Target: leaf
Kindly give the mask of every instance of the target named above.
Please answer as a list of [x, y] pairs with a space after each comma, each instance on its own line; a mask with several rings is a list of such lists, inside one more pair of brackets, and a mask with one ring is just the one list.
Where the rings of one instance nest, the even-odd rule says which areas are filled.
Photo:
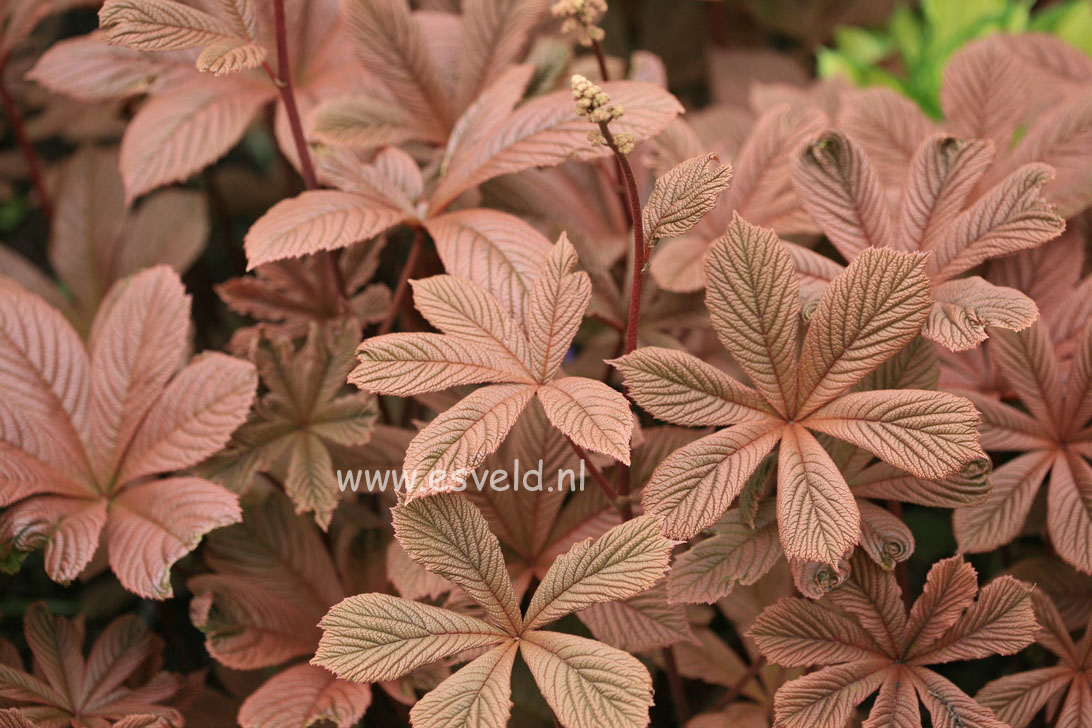
[[502, 212], [482, 209], [458, 211], [428, 218], [424, 223], [432, 238], [445, 269], [451, 274], [470, 279], [489, 291], [515, 316], [521, 317], [525, 299], [551, 250], [550, 242], [536, 230], [521, 219]]
[[931, 130], [929, 121], [914, 102], [890, 88], [873, 87], [846, 92], [838, 121], [841, 128], [863, 148], [886, 188], [897, 188], [910, 179], [907, 173], [918, 149]]
[[997, 721], [990, 710], [978, 704], [953, 684], [933, 671], [915, 667], [909, 667], [919, 696], [929, 710], [933, 725], [937, 728], [1003, 728], [1005, 724]]
[[558, 557], [542, 579], [526, 611], [525, 630], [538, 629], [568, 614], [598, 603], [623, 600], [649, 589], [664, 575], [675, 543], [661, 536], [655, 518], [640, 516], [613, 528], [595, 540], [587, 539], [575, 544], [564, 554]]
[[50, 496], [36, 496], [21, 501], [6, 510], [0, 518], [0, 542], [3, 546], [3, 552], [28, 552], [44, 546], [44, 567], [50, 578], [61, 583], [68, 583], [77, 577], [91, 561], [98, 547], [100, 534], [106, 519], [106, 506], [101, 500]]
[[860, 516], [855, 502], [843, 477], [821, 445], [808, 432], [798, 425], [792, 425], [783, 430], [778, 460], [777, 512], [782, 544], [787, 556], [835, 565], [857, 541], [860, 534]]
[[198, 57], [196, 63], [198, 70], [204, 72], [211, 72], [218, 77], [258, 67], [264, 62], [266, 55], [266, 49], [255, 43], [240, 39], [230, 39], [210, 44]]
[[716, 522], [739, 493], [750, 476], [777, 443], [782, 434], [783, 424], [780, 420], [766, 419], [742, 423], [707, 436], [676, 450], [655, 469], [642, 495], [642, 504], [646, 512], [661, 519], [664, 534], [670, 538], [686, 540]]
[[157, 88], [165, 81], [177, 75], [178, 67], [174, 59], [166, 60], [129, 48], [107, 45], [101, 32], [97, 31], [86, 35], [63, 39], [54, 43], [38, 59], [25, 76], [52, 91], [85, 102], [103, 101], [135, 95]]
[[1036, 323], [1018, 332], [1012, 332], [1002, 329], [992, 331], [991, 353], [994, 361], [1025, 407], [1038, 422], [1040, 431], [1048, 437], [1056, 431], [1060, 423], [1064, 390], [1058, 368], [1057, 357], [1046, 327], [1041, 323]]
[[[574, 156], [578, 159], [590, 159], [610, 155], [609, 148], [588, 146], [586, 135], [589, 123], [573, 111], [571, 92], [564, 90], [539, 97], [521, 106], [491, 135], [471, 145], [459, 147], [453, 154], [447, 171], [434, 191], [430, 203], [430, 210], [436, 212], [445, 208], [463, 192], [496, 176], [518, 172], [533, 167], [546, 167], [560, 164]], [[618, 132], [634, 134], [638, 142], [655, 135], [683, 110], [676, 98], [654, 84], [626, 81], [613, 81], [601, 85], [614, 104], [624, 106], [626, 114], [615, 123]]]
[[978, 276], [948, 281], [933, 288], [933, 307], [922, 331], [924, 336], [954, 351], [972, 349], [987, 338], [986, 326], [995, 326], [1018, 331], [1030, 326], [1038, 317], [1039, 311], [1033, 300], [1015, 289], [992, 285]]
[[182, 50], [204, 46], [234, 38], [232, 31], [223, 21], [203, 11], [172, 0], [106, 0], [99, 12], [99, 25], [106, 33], [107, 42], [124, 45], [141, 51], [159, 51]]
[[[69, 475], [76, 476], [87, 470], [83, 441], [88, 425], [89, 362], [86, 350], [76, 333], [62, 315], [39, 298], [26, 292], [9, 279], [0, 277], [0, 384], [5, 392], [4, 403], [26, 423], [27, 436], [15, 438], [8, 434], [8, 417], [2, 420], [3, 439]], [[43, 427], [54, 435], [51, 442], [29, 438], [32, 431]]]
[[665, 647], [684, 640], [695, 641], [684, 606], [669, 603], [666, 580], [662, 580], [648, 590], [624, 600], [601, 603], [582, 610], [577, 614], [598, 640], [629, 652], [645, 652]]
[[113, 499], [106, 527], [106, 541], [111, 567], [124, 587], [145, 598], [163, 599], [173, 595], [168, 572], [173, 563], [195, 548], [203, 535], [212, 529], [238, 522], [241, 518], [237, 497], [226, 490], [207, 481], [191, 477], [177, 477], [153, 481], [130, 487]]
[[957, 137], [992, 140], [998, 149], [1007, 149], [1014, 131], [1024, 119], [1029, 97], [1028, 79], [1019, 61], [1000, 43], [991, 38], [972, 43], [953, 56], [945, 71], [940, 90], [940, 102], [948, 126]]
[[459, 494], [440, 494], [429, 498], [419, 499], [397, 507], [392, 512], [396, 536], [411, 558], [426, 569], [459, 585], [476, 601], [482, 605], [495, 623], [513, 634], [519, 634], [524, 625], [499, 543], [480, 511]]
[[218, 353], [210, 353], [198, 359], [180, 372], [162, 392], [137, 431], [123, 461], [119, 477], [122, 483], [156, 473], [179, 470], [193, 465], [221, 449], [227, 442], [232, 432], [245, 421], [257, 387], [257, 373], [250, 363]]
[[1025, 728], [1045, 705], [1061, 696], [1072, 680], [1071, 675], [1066, 667], [1057, 666], [1037, 669], [1003, 676], [988, 683], [975, 695], [975, 701], [992, 711], [999, 720], [1015, 728]]
[[1058, 555], [1084, 573], [1092, 572], [1092, 467], [1078, 454], [1070, 453], [1056, 455], [1051, 475], [1047, 499], [1048, 517], [1048, 530], [1052, 543], [1057, 543]]
[[196, 79], [170, 93], [155, 96], [143, 105], [126, 128], [120, 148], [120, 162], [127, 203], [156, 188], [174, 182], [183, 181], [221, 157], [238, 142], [258, 111], [273, 95], [272, 89], [244, 76], [220, 79]]
[[1014, 539], [1023, 525], [1035, 495], [1043, 479], [1052, 466], [1053, 459], [1049, 453], [1037, 451], [1022, 455], [1006, 463], [994, 471], [991, 480], [992, 487], [987, 497], [982, 501], [956, 510], [953, 516], [953, 524], [957, 542], [961, 550], [973, 553], [994, 549]]
[[291, 446], [288, 450], [288, 462], [284, 479], [285, 491], [295, 505], [298, 513], [313, 512], [317, 524], [325, 530], [339, 501], [339, 489], [335, 483], [334, 466], [328, 449], [319, 437], [311, 432], [303, 431], [291, 439]]
[[594, 641], [568, 634], [535, 631], [525, 635], [520, 642], [521, 653], [542, 693], [562, 724], [570, 728], [595, 728], [603, 725], [639, 728], [648, 724], [648, 709], [652, 703], [652, 682], [646, 668], [629, 654]]
[[935, 282], [946, 280], [974, 267], [985, 260], [1036, 247], [1060, 235], [1065, 227], [1064, 221], [1041, 196], [1041, 189], [1054, 175], [1047, 165], [1035, 163], [1021, 166], [957, 216], [943, 236], [939, 239], [927, 264], [927, 270]]
[[318, 531], [309, 520], [296, 514], [287, 498], [273, 493], [261, 503], [247, 506], [242, 523], [212, 532], [203, 551], [205, 561], [214, 571], [235, 581], [257, 586], [278, 596], [317, 618], [344, 595], [335, 567]]
[[581, 377], [563, 377], [537, 389], [536, 394], [552, 424], [581, 447], [609, 455], [626, 465], [630, 464], [630, 441], [632, 437], [633, 419], [628, 404], [623, 395], [599, 381]]
[[301, 664], [290, 667], [275, 675], [250, 694], [240, 707], [238, 719], [242, 728], [296, 728], [324, 721], [332, 722], [340, 728], [350, 728], [358, 723], [371, 702], [371, 686], [350, 683], [336, 678], [325, 670], [311, 665]]
[[895, 247], [904, 250], [927, 250], [937, 243], [945, 230], [963, 209], [968, 197], [994, 159], [994, 149], [985, 141], [978, 139], [966, 141], [951, 136], [934, 135], [922, 142], [913, 155], [902, 196], [896, 235], [892, 242]]
[[443, 139], [453, 119], [449, 101], [450, 95], [441, 82], [440, 74], [429, 54], [428, 42], [423, 31], [412, 14], [407, 0], [353, 0], [342, 7], [346, 30], [356, 54], [369, 72], [376, 75], [390, 91], [406, 114], [438, 140]]
[[1089, 176], [1088, 166], [1092, 151], [1092, 103], [1084, 94], [1076, 93], [1065, 104], [1060, 104], [1042, 120], [1032, 126], [1016, 148], [1003, 171], [1007, 171], [1032, 162], [1049, 164], [1056, 176], [1043, 187], [1045, 198], [1058, 207], [1057, 212], [1061, 218], [1069, 218], [1087, 207], [1092, 197], [1092, 180]]
[[717, 166], [720, 159], [712, 153], [683, 161], [657, 179], [642, 211], [646, 242], [650, 244], [661, 238], [679, 237], [693, 229], [716, 204], [722, 192], [727, 189], [731, 175], [730, 165]]
[[967, 399], [943, 392], [910, 389], [852, 393], [844, 395], [817, 410], [802, 422], [805, 426], [831, 435], [865, 449], [887, 462], [923, 478], [939, 478], [957, 471], [965, 464], [981, 455], [977, 431], [979, 416], [973, 404]]
[[804, 340], [798, 374], [798, 395], [797, 420], [801, 419], [854, 384], [900, 350], [914, 338], [927, 318], [930, 305], [929, 283], [924, 274], [925, 260], [921, 255], [874, 249], [862, 252], [824, 293], [813, 316]]
[[844, 258], [851, 261], [867, 247], [887, 247], [891, 242], [891, 226], [886, 197], [878, 177], [863, 150], [856, 142], [838, 131], [828, 131], [808, 144], [797, 156], [792, 168], [792, 181], [802, 204]]
[[414, 725], [423, 728], [472, 728], [505, 728], [508, 724], [511, 708], [511, 675], [519, 642], [513, 641], [491, 649], [468, 664], [416, 702], [409, 714]]
[[544, 0], [471, 0], [462, 7], [461, 19], [463, 52], [460, 58], [458, 100], [460, 106], [465, 107], [500, 76], [509, 64], [519, 59], [524, 51], [531, 33], [542, 18], [548, 3]]
[[892, 569], [899, 563], [907, 560], [914, 551], [915, 543], [913, 534], [901, 519], [886, 509], [865, 500], [858, 500], [858, 506], [861, 516], [861, 536], [859, 544], [872, 560], [885, 569]]
[[55, 211], [49, 249], [50, 263], [82, 304], [93, 311], [114, 281], [115, 258], [119, 256], [120, 241], [126, 221], [126, 202], [121, 178], [118, 173], [118, 158], [116, 153], [87, 147], [74, 154], [64, 165], [64, 177], [55, 197]]
[[732, 592], [736, 585], [747, 586], [755, 583], [771, 569], [782, 557], [775, 514], [771, 500], [760, 509], [753, 528], [746, 525], [743, 508], [733, 508], [718, 522], [711, 537], [696, 543], [675, 559], [667, 581], [671, 602], [698, 603], [712, 603]]
[[852, 620], [806, 599], [792, 597], [782, 599], [764, 610], [747, 632], [758, 648], [772, 663], [788, 667], [831, 664], [882, 659], [884, 654], [867, 633]]
[[815, 726], [833, 727], [842, 725], [849, 720], [855, 706], [880, 687], [884, 679], [888, 661], [858, 661], [843, 665], [828, 666], [787, 683], [778, 689], [775, 701], [775, 718], [778, 725], [787, 728], [811, 728]]
[[349, 96], [330, 99], [322, 102], [310, 113], [307, 126], [311, 136], [322, 143], [337, 146], [346, 146], [358, 149], [371, 149], [388, 145], [397, 145], [414, 138], [415, 134], [410, 122], [399, 108], [384, 100], [369, 96]]
[[462, 385], [486, 382], [521, 380], [531, 383], [531, 379], [497, 366], [496, 356], [453, 337], [439, 334], [414, 332], [390, 334], [366, 339], [356, 353], [361, 362], [349, 375], [349, 381], [367, 392], [397, 396], [409, 396], [420, 393], [443, 390]]
[[972, 566], [959, 557], [951, 557], [937, 562], [930, 567], [922, 593], [911, 608], [902, 645], [903, 651], [912, 652], [919, 646], [931, 645], [960, 618], [961, 614], [972, 604], [978, 592], [977, 574]]
[[354, 194], [335, 190], [308, 190], [295, 197], [278, 202], [249, 229], [245, 243], [249, 271], [264, 263], [348, 246], [374, 236], [399, 222], [405, 214], [401, 210], [380, 205]]
[[1038, 625], [1035, 619], [1031, 601], [1032, 586], [1004, 574], [996, 578], [979, 591], [977, 599], [959, 618], [955, 623], [931, 644], [921, 643], [906, 654], [920, 664], [934, 664], [958, 660], [977, 659], [995, 654], [1014, 654], [1033, 642]]
[[205, 634], [205, 648], [219, 663], [234, 669], [254, 669], [275, 665], [295, 657], [312, 654], [320, 635], [310, 598], [301, 604], [288, 597], [283, 598], [250, 577], [224, 574], [203, 574], [190, 579], [187, 585], [194, 595], [190, 608], [191, 622]]
[[608, 362], [622, 373], [629, 396], [642, 408], [658, 419], [685, 426], [721, 426], [768, 417], [773, 414], [755, 391], [739, 383], [716, 368], [685, 352], [661, 347], [644, 346], [625, 356]]
[[178, 274], [165, 266], [157, 266], [124, 280], [113, 287], [98, 311], [89, 338], [88, 346], [91, 356], [90, 407], [91, 432], [89, 450], [96, 474], [107, 482], [112, 481], [135, 434], [184, 356], [189, 326], [190, 303]]
[[525, 377], [531, 377], [527, 340], [518, 324], [489, 292], [472, 282], [449, 275], [440, 275], [412, 282], [415, 306], [428, 322], [446, 334], [476, 346], [485, 348], [500, 360], [501, 368], [521, 373]]
[[538, 382], [549, 382], [555, 377], [563, 359], [569, 350], [591, 298], [591, 284], [587, 272], [572, 272], [577, 262], [576, 251], [564, 233], [550, 251], [538, 276], [532, 285], [527, 298], [524, 322], [530, 344], [532, 370]]
[[796, 354], [799, 307], [798, 285], [791, 260], [773, 231], [752, 226], [736, 214], [726, 233], [710, 247], [706, 268], [707, 285], [706, 300], [714, 329], [723, 344], [766, 400], [783, 416], [788, 416], [796, 400]]
[[377, 682], [398, 678], [419, 667], [469, 649], [497, 645], [511, 639], [504, 631], [481, 620], [446, 610], [378, 593], [354, 595], [333, 606], [320, 622], [323, 634], [311, 664], [324, 667], [343, 679], [355, 682]]
[[403, 471], [412, 481], [406, 498], [413, 499], [449, 490], [465, 488], [466, 477], [497, 449], [535, 393], [534, 386], [515, 384], [499, 384], [478, 389], [441, 414], [414, 438], [406, 452]]

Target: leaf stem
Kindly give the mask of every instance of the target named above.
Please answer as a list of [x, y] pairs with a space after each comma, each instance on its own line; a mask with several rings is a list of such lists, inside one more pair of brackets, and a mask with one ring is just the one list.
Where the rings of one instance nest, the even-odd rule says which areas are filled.
[[616, 505], [618, 494], [609, 484], [602, 472], [596, 467], [584, 449], [570, 438], [566, 435], [566, 439], [576, 454], [585, 464], [592, 477], [611, 503]]
[[16, 104], [3, 81], [3, 72], [6, 65], [6, 56], [0, 63], [0, 98], [21, 152], [27, 166], [35, 192], [43, 213], [48, 221], [52, 221], [54, 208], [45, 182], [41, 164], [38, 156], [26, 133], [24, 122]]
[[[275, 75], [267, 62], [263, 62], [263, 66], [276, 87], [284, 105], [297, 154], [301, 175], [308, 190], [318, 189], [319, 185], [310, 151], [304, 134], [294, 89], [288, 51], [285, 5], [283, 0], [273, 0], [278, 69]], [[337, 251], [327, 251], [324, 256], [326, 265], [343, 308], [348, 311], [348, 294], [345, 282], [339, 265]]]
[[377, 335], [384, 335], [390, 332], [406, 297], [409, 289], [409, 281], [423, 251], [425, 234], [424, 228], [417, 228], [416, 232], [389, 306], [387, 313], [378, 330]]
[[756, 678], [759, 672], [766, 664], [766, 657], [760, 654], [751, 664], [747, 672], [743, 675], [730, 687], [726, 693], [719, 698], [714, 706], [715, 710], [725, 708], [739, 696], [742, 691], [750, 681]]
[[671, 646], [663, 647], [661, 652], [664, 662], [665, 670], [678, 724], [683, 727], [690, 719], [690, 710], [684, 687]]

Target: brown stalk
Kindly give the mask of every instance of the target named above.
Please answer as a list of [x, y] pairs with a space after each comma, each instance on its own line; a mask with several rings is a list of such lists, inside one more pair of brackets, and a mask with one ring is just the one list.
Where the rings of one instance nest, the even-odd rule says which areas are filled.
[[570, 438], [566, 436], [566, 439], [579, 458], [584, 462], [595, 481], [611, 503], [615, 503], [618, 496], [617, 492], [611, 487], [603, 474], [594, 464], [584, 449]]

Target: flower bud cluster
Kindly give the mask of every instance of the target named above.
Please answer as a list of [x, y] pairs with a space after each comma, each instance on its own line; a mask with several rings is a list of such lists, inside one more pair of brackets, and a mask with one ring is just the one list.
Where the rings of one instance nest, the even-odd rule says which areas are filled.
[[623, 106], [610, 104], [610, 99], [600, 86], [592, 82], [582, 75], [577, 74], [572, 76], [572, 92], [575, 103], [576, 112], [593, 123], [606, 123], [619, 118], [623, 115]]
[[562, 34], [575, 35], [579, 43], [589, 47], [594, 42], [602, 41], [605, 35], [603, 29], [597, 25], [599, 21], [608, 8], [605, 0], [559, 0], [551, 6], [551, 11], [554, 17], [564, 18], [561, 29]]

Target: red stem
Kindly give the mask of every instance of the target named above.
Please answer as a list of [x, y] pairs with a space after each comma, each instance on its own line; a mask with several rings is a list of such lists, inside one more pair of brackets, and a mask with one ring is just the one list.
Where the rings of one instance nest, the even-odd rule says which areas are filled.
[[[308, 189], [315, 189], [319, 187], [309, 148], [306, 142], [295, 97], [288, 54], [286, 23], [284, 0], [273, 0], [278, 63], [278, 73], [274, 78], [274, 82], [284, 103], [301, 168], [301, 173]], [[263, 64], [269, 74], [273, 76], [268, 64]]]
[[0, 62], [0, 97], [23, 157], [27, 165], [34, 189], [43, 213], [50, 222], [53, 216], [53, 205], [45, 183], [40, 161], [26, 133], [25, 126], [21, 115], [3, 80], [3, 73], [7, 58]]
[[[263, 62], [264, 68], [274, 83], [284, 104], [300, 166], [301, 175], [308, 190], [318, 189], [319, 185], [312, 158], [305, 137], [296, 100], [289, 61], [284, 0], [273, 0], [278, 69], [275, 75], [267, 62]], [[326, 251], [325, 262], [343, 308], [348, 310], [348, 295], [345, 282], [338, 264], [338, 254], [334, 251]]]
[[425, 233], [423, 228], [418, 228], [413, 241], [386, 315], [378, 330], [377, 335], [383, 335], [390, 332], [409, 289], [409, 281], [411, 277], [423, 250]]

